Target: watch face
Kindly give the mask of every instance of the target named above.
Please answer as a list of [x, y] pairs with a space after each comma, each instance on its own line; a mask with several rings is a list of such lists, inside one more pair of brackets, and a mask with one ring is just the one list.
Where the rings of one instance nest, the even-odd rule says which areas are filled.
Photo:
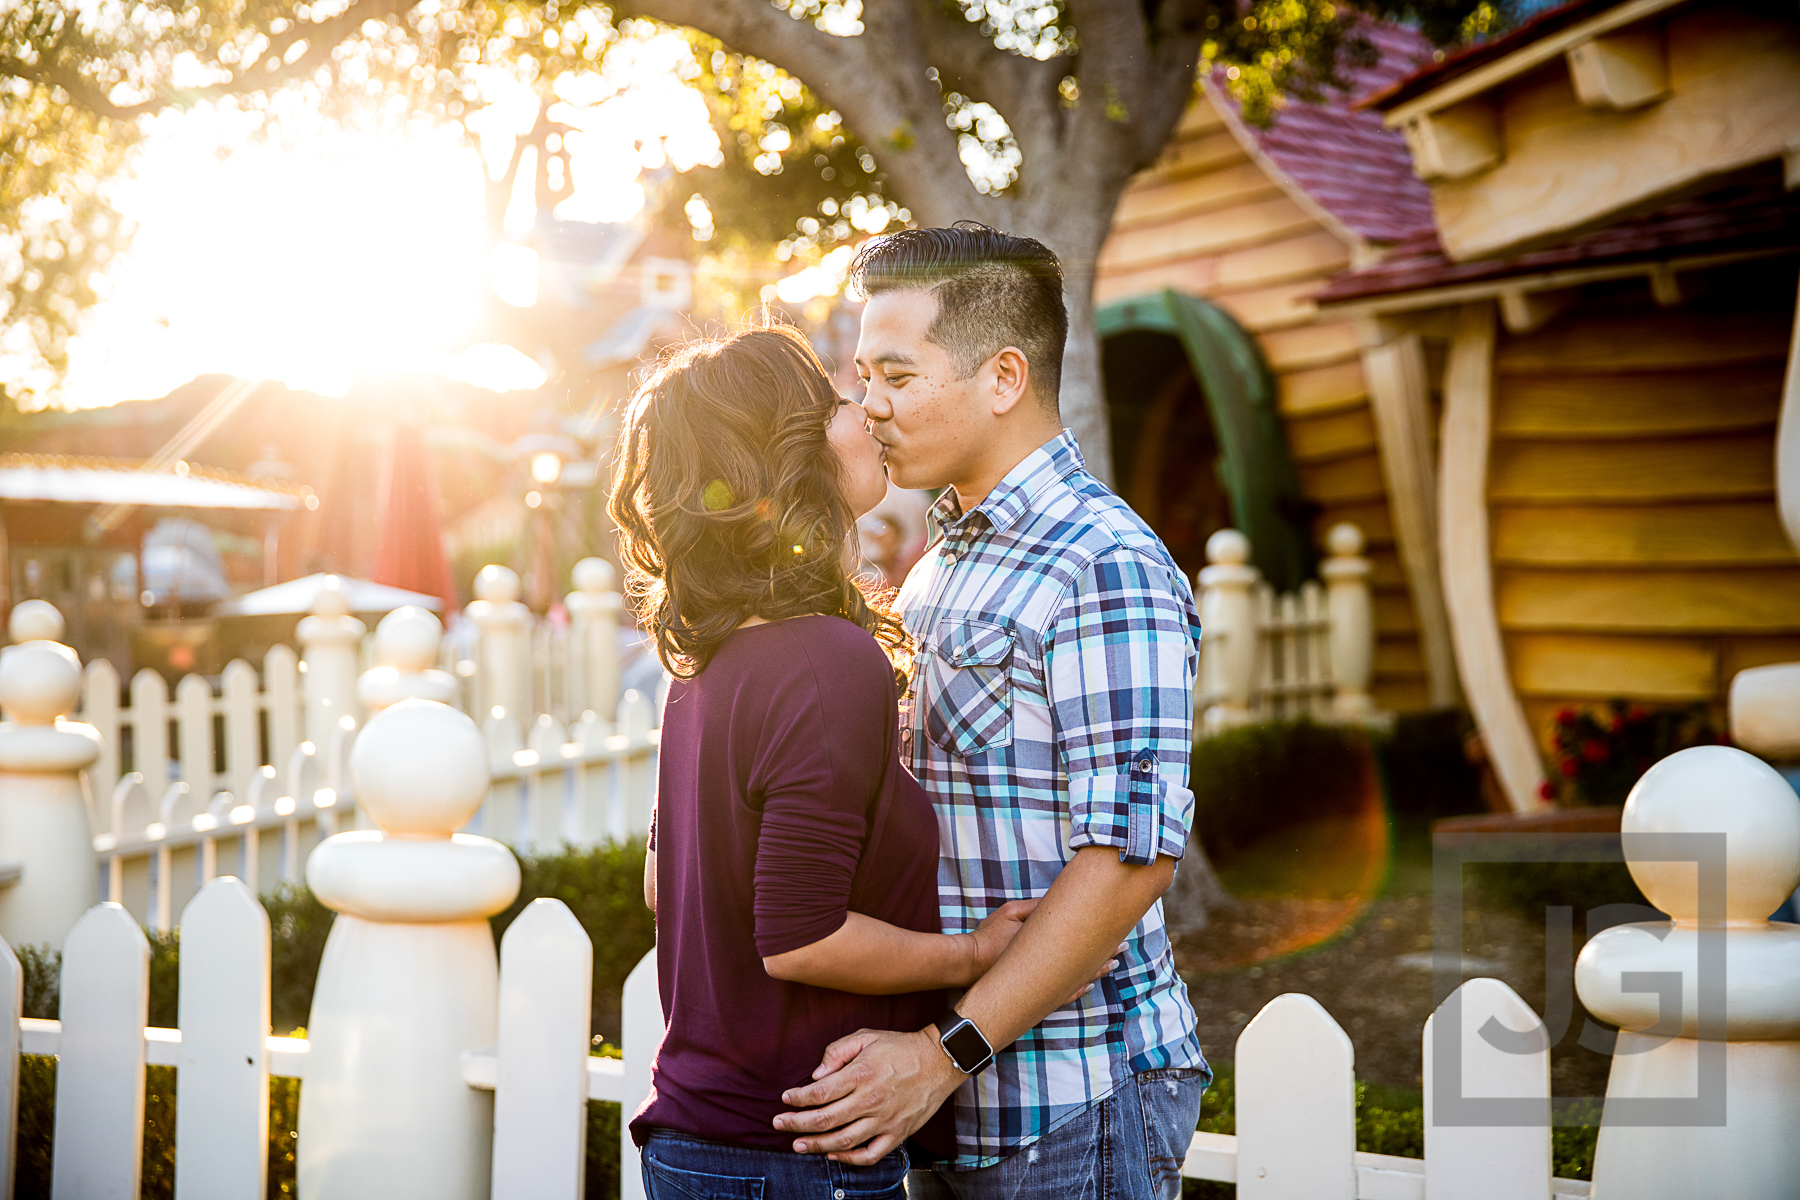
[[983, 1034], [972, 1022], [965, 1019], [943, 1038], [943, 1045], [959, 1068], [966, 1073], [972, 1073], [984, 1066], [992, 1056], [992, 1050]]

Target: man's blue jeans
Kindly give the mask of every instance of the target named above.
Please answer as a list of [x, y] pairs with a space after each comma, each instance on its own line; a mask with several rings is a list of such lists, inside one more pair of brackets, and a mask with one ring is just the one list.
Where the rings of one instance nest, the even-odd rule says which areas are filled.
[[984, 1200], [1040, 1198], [1047, 1200], [1175, 1200], [1181, 1193], [1180, 1171], [1198, 1121], [1203, 1094], [1211, 1075], [1201, 1068], [1172, 1068], [1142, 1072], [1108, 1097], [1029, 1146], [990, 1167], [960, 1172], [939, 1168], [911, 1171], [907, 1185], [908, 1200]]
[[645, 1188], [650, 1200], [846, 1200], [903, 1200], [908, 1161], [904, 1149], [896, 1150], [870, 1168], [833, 1162], [822, 1156], [735, 1146], [659, 1129], [652, 1131], [641, 1157]]

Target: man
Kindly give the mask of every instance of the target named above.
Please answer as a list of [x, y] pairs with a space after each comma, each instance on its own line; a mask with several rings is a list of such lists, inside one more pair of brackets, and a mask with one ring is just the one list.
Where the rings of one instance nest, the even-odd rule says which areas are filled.
[[[942, 835], [938, 898], [945, 932], [967, 931], [1007, 899], [1041, 897], [1041, 905], [994, 967], [934, 1026], [907, 1032], [862, 1031], [829, 1047], [813, 1083], [783, 1096], [797, 1110], [775, 1119], [800, 1150], [862, 1164], [879, 1160], [954, 1093], [958, 1152], [910, 1176], [910, 1197], [1056, 1196], [1058, 1200], [1173, 1197], [1210, 1074], [1195, 1036], [1194, 1015], [1173, 964], [1160, 902], [1188, 840], [1194, 802], [1186, 784], [1199, 630], [1190, 589], [1159, 540], [1118, 497], [1089, 475], [1056, 407], [1067, 320], [1059, 261], [1040, 243], [964, 222], [951, 229], [908, 230], [866, 247], [851, 274], [868, 299], [856, 358], [872, 428], [899, 488], [945, 488], [933, 510], [944, 536], [909, 575], [898, 604], [919, 648], [905, 722], [912, 768], [937, 805]], [[1115, 955], [1119, 964], [1077, 996]]]

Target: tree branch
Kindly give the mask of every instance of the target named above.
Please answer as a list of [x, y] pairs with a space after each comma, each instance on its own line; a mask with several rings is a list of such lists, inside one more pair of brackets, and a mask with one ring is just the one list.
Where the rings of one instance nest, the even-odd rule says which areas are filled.
[[[0, 75], [22, 79], [31, 83], [64, 89], [73, 103], [105, 119], [118, 121], [157, 113], [175, 104], [262, 91], [308, 75], [326, 63], [337, 46], [356, 34], [367, 20], [392, 19], [410, 10], [418, 0], [360, 0], [338, 15], [315, 23], [298, 24], [271, 39], [270, 47], [253, 64], [248, 64], [222, 83], [178, 91], [160, 91], [146, 101], [124, 105], [116, 104], [106, 92], [76, 71], [67, 70], [56, 62], [31, 64], [12, 56], [0, 56]], [[291, 62], [281, 61], [287, 50], [304, 40], [308, 48]]]

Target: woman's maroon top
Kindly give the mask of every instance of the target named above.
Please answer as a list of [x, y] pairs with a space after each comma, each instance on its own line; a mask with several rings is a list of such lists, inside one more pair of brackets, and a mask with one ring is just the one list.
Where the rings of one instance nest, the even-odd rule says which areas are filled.
[[657, 804], [650, 838], [656, 852], [657, 964], [666, 1029], [652, 1065], [652, 1091], [630, 1124], [640, 1146], [653, 1126], [743, 1146], [787, 1151], [793, 1138], [772, 1128], [783, 1090], [808, 1083], [829, 1042], [860, 1029], [917, 1030], [942, 1015], [943, 992], [866, 996], [772, 978], [760, 960], [817, 942], [840, 929], [851, 910], [914, 931], [939, 932], [936, 880], [939, 834], [931, 803], [897, 756], [897, 687], [890, 664], [870, 633], [840, 617], [808, 616], [743, 628], [729, 636], [700, 676], [671, 686], [662, 724]]

